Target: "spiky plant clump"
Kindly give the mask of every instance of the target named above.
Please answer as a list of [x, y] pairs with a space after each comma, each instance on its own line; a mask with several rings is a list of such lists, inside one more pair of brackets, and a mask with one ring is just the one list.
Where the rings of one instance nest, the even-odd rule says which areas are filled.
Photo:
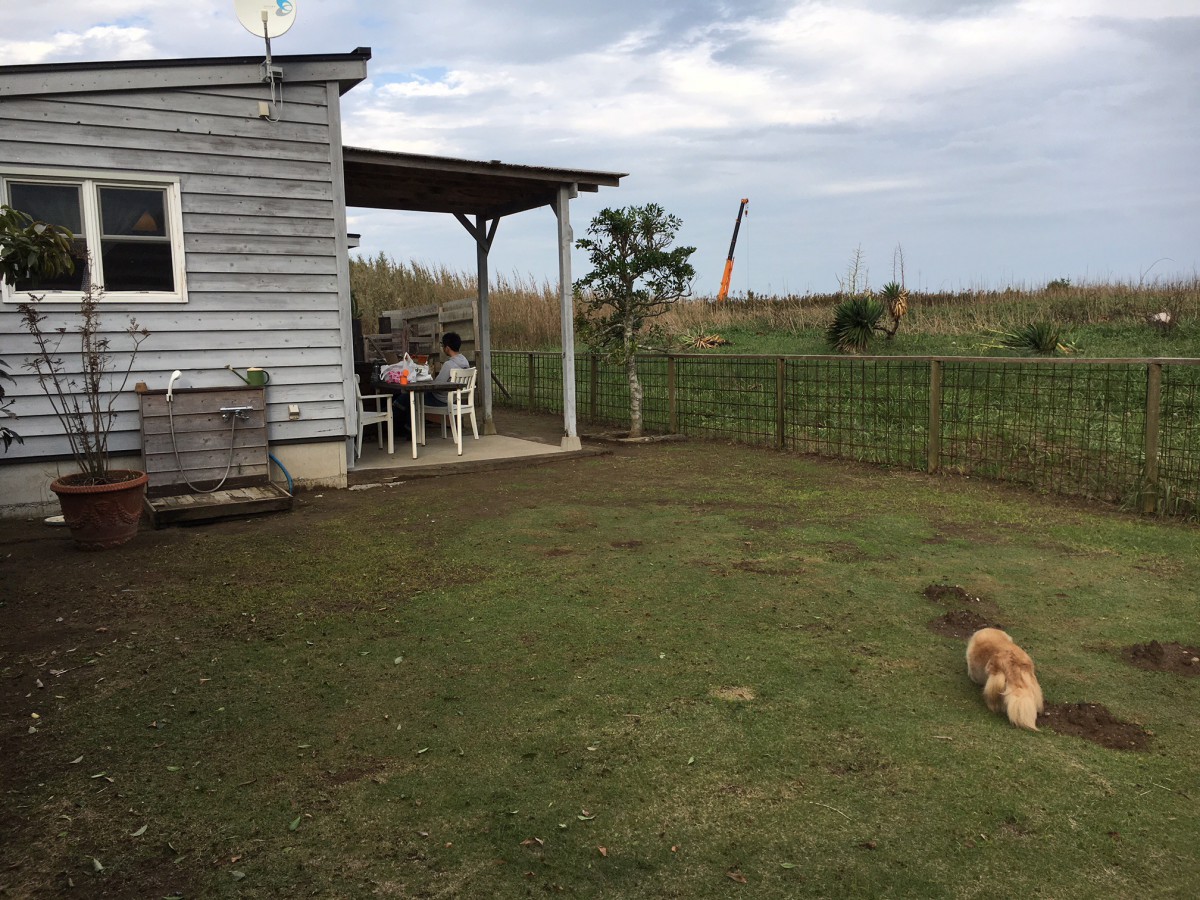
[[1076, 348], [1061, 339], [1059, 329], [1054, 323], [1047, 321], [1036, 321], [1000, 334], [998, 345], [1003, 348], [1026, 353], [1034, 353], [1042, 355], [1051, 355], [1059, 352], [1070, 353]]
[[685, 348], [702, 350], [715, 348], [728, 345], [730, 342], [719, 333], [701, 330], [693, 332], [686, 332], [680, 335], [680, 344]]
[[882, 304], [869, 294], [845, 300], [837, 305], [834, 310], [834, 319], [827, 329], [825, 337], [829, 346], [839, 352], [846, 353], [863, 353], [869, 346], [875, 331], [879, 329], [879, 321], [885, 312]]

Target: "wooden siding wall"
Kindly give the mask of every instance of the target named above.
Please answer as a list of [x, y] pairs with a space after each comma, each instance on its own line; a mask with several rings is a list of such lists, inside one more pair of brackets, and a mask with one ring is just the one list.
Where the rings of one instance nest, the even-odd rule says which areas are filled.
[[[123, 303], [104, 308], [102, 323], [119, 355], [129, 344], [120, 332], [132, 315], [152, 332], [139, 354], [127, 391], [117, 402], [119, 417], [109, 444], [114, 453], [140, 448], [138, 402], [132, 388], [140, 380], [153, 389], [164, 388], [173, 368], [184, 372], [175, 390], [243, 385], [225, 365], [268, 369], [267, 414], [269, 440], [289, 442], [340, 438], [347, 432], [338, 272], [339, 219], [331, 156], [331, 122], [338, 122], [326, 84], [285, 84], [282, 121], [273, 124], [258, 118], [258, 102], [269, 97], [266, 85], [72, 94], [0, 99], [0, 172], [32, 167], [76, 172], [159, 174], [180, 179], [188, 303]], [[67, 453], [67, 443], [37, 384], [22, 368], [34, 345], [20, 325], [15, 303], [0, 308], [0, 352], [17, 384], [5, 384], [20, 420], [6, 420], [26, 441], [0, 456], [0, 462]], [[48, 326], [74, 326], [73, 306], [58, 303], [45, 306]], [[288, 404], [300, 405], [301, 419], [288, 420]]]

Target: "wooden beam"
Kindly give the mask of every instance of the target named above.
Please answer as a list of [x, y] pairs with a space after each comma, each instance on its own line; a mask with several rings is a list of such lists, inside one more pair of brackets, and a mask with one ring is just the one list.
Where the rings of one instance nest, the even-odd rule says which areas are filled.
[[490, 248], [499, 219], [492, 220], [490, 228], [485, 217], [477, 216], [474, 232], [476, 234], [479, 332], [476, 338], [478, 376], [475, 383], [482, 388], [484, 422], [482, 431], [486, 435], [496, 435], [492, 404], [493, 396], [491, 350], [489, 285], [489, 271], [488, 260]]

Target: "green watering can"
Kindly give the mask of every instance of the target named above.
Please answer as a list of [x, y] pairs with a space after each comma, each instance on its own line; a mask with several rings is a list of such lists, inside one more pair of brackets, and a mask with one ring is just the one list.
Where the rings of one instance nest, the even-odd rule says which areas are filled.
[[252, 387], [262, 387], [269, 383], [270, 379], [269, 373], [264, 369], [257, 367], [249, 367], [244, 376], [230, 365], [225, 367], [228, 369]]

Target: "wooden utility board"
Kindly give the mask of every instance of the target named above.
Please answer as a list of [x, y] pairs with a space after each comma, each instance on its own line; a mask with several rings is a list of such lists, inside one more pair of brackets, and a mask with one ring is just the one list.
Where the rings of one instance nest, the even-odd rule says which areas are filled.
[[[261, 387], [223, 388], [189, 389], [175, 392], [172, 403], [168, 405], [165, 391], [148, 391], [140, 395], [140, 404], [144, 467], [149, 476], [148, 494], [152, 496], [192, 492], [187, 483], [209, 488], [222, 478], [229, 466], [229, 482], [233, 484], [270, 484], [270, 468], [266, 426], [265, 389]], [[223, 417], [220, 409], [232, 407], [250, 407], [244, 417]]]

